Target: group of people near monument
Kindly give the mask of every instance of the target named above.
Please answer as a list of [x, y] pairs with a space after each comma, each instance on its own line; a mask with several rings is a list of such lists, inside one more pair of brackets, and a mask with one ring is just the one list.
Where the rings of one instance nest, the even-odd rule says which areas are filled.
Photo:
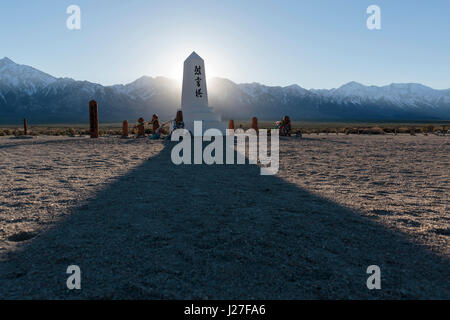
[[169, 129], [169, 134], [164, 137], [164, 139], [170, 139], [171, 133], [175, 130], [184, 128], [183, 116], [181, 110], [179, 110], [176, 115], [175, 119], [160, 124], [159, 118], [157, 114], [153, 114], [152, 118], [150, 122], [146, 122], [142, 117], [138, 119], [138, 123], [133, 127], [136, 132], [136, 138], [145, 137], [145, 131], [146, 126], [151, 127], [151, 134], [149, 138], [154, 140], [161, 139], [164, 127], [169, 124], [172, 123], [171, 127]]
[[[172, 132], [177, 129], [184, 129], [183, 115], [181, 110], [178, 110], [175, 119], [160, 124], [158, 115], [154, 113], [150, 122], [146, 122], [142, 117], [138, 119], [138, 123], [134, 126], [134, 130], [137, 132], [136, 138], [145, 137], [145, 127], [147, 126], [151, 127], [151, 132], [150, 139], [161, 139], [164, 126], [171, 123], [172, 124], [168, 131], [170, 133], [163, 138], [166, 139], [170, 139]], [[291, 121], [289, 116], [284, 116], [282, 120], [275, 123], [275, 129], [279, 129], [279, 136], [291, 136], [292, 127], [291, 125]]]

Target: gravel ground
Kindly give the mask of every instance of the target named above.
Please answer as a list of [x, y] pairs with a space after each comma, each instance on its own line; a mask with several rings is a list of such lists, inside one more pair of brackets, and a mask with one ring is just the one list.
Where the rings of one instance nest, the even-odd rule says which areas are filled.
[[[450, 299], [450, 224], [449, 220], [450, 166], [449, 137], [426, 136], [306, 135], [304, 139], [281, 138], [280, 173], [276, 176], [260, 176], [258, 167], [249, 165], [173, 165], [170, 160], [171, 145], [160, 141], [108, 138], [94, 140], [83, 138], [40, 137], [32, 139], [0, 138], [0, 298], [82, 299], [254, 299], [409, 299]], [[73, 264], [80, 266], [82, 274], [82, 290], [68, 290], [66, 268]], [[382, 278], [382, 290], [367, 290], [368, 265], [380, 265]]]

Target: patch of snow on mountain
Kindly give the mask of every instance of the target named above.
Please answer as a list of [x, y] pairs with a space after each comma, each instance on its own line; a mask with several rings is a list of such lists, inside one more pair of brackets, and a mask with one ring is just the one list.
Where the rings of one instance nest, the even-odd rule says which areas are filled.
[[15, 89], [20, 89], [29, 95], [36, 93], [39, 89], [44, 87], [56, 81], [56, 78], [29, 66], [16, 64], [10, 59], [6, 57], [0, 60], [0, 81], [5, 85]]

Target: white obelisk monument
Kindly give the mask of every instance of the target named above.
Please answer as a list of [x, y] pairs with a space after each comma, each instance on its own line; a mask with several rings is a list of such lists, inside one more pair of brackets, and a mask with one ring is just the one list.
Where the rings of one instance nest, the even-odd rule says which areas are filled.
[[214, 113], [213, 109], [208, 106], [208, 100], [205, 69], [204, 60], [194, 52], [184, 61], [181, 109], [182, 109], [185, 128], [194, 134], [194, 121], [202, 121], [202, 134], [208, 129], [213, 128], [221, 130], [223, 134], [225, 128], [221, 120], [220, 116]]

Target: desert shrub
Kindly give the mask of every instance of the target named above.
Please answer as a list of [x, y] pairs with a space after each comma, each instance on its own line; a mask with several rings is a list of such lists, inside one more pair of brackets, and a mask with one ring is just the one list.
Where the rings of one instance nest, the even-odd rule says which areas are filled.
[[358, 134], [358, 129], [356, 128], [345, 128], [345, 131], [344, 131], [346, 135], [353, 134]]
[[66, 130], [66, 134], [71, 137], [74, 137], [77, 133], [77, 132], [74, 128], [70, 128]]
[[382, 128], [385, 134], [386, 133], [394, 133], [396, 132], [396, 128], [390, 127], [386, 127]]
[[361, 133], [364, 134], [384, 134], [384, 130], [382, 128], [378, 127], [372, 127], [370, 128], [366, 128], [362, 129]]
[[428, 125], [424, 127], [423, 128], [423, 132], [426, 133], [431, 133], [435, 131], [433, 130], [435, 130], [433, 125]]
[[99, 136], [104, 136], [108, 135], [108, 130], [100, 129], [99, 130]]

